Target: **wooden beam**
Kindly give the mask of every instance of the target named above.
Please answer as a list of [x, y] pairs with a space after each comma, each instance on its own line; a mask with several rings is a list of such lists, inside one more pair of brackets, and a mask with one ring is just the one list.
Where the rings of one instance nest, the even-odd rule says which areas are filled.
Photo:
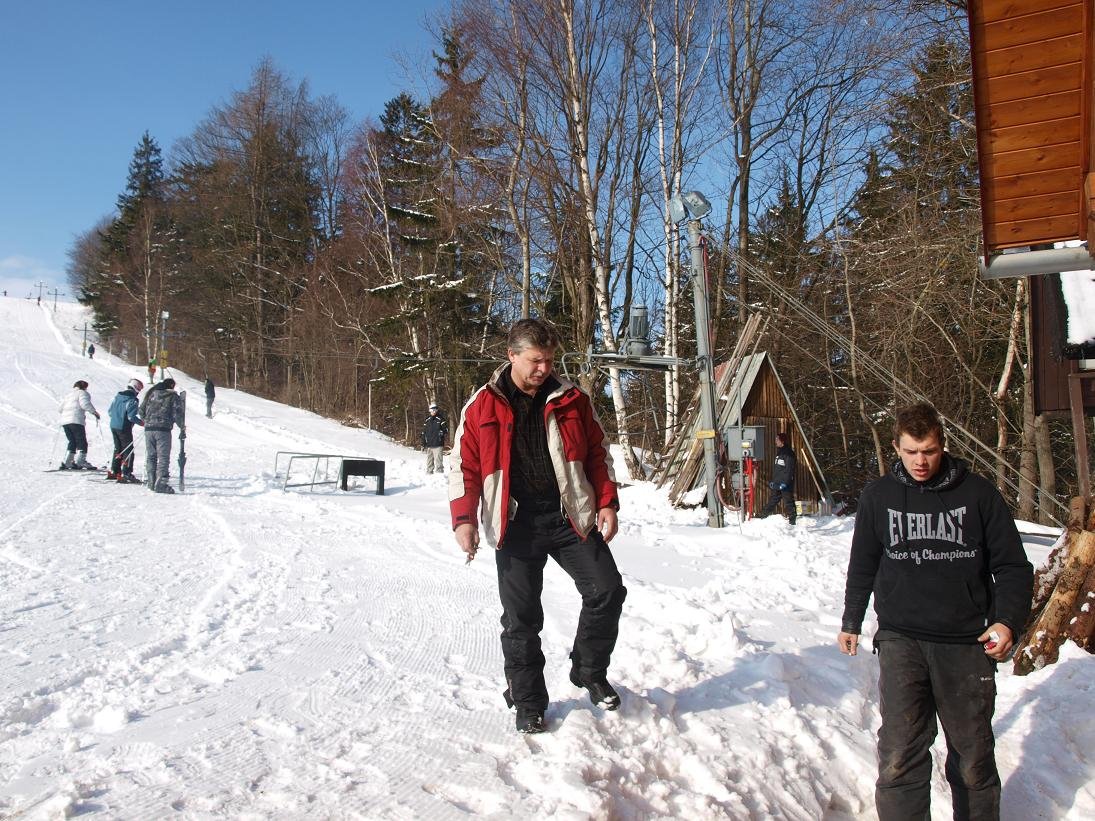
[[1079, 1], [1069, 5], [1033, 14], [1026, 14], [1016, 17], [1004, 18], [998, 21], [974, 24], [984, 31], [983, 42], [987, 50], [992, 50], [1026, 44], [1038, 44], [1048, 40], [1082, 31], [1083, 6]]
[[991, 189], [992, 199], [998, 202], [1018, 197], [1067, 192], [1078, 192], [1083, 185], [1083, 176], [1079, 164], [1059, 169], [1043, 170], [997, 177], [986, 176], [982, 183]]
[[1067, 91], [999, 103], [989, 105], [988, 111], [990, 128], [996, 129], [1081, 116], [1082, 100], [1081, 88]]
[[988, 224], [986, 228], [986, 244], [992, 248], [1011, 247], [1076, 239], [1079, 234], [1079, 207], [1074, 213], [1067, 216], [1062, 216]]
[[1010, 19], [1030, 14], [1074, 5], [1078, 5], [1078, 0], [981, 0], [981, 2], [974, 2], [970, 5], [979, 7], [977, 17], [978, 22], [987, 23], [1006, 19]]
[[1038, 48], [1032, 48], [1026, 44], [974, 54], [975, 73], [980, 77], [997, 77], [1071, 63], [1079, 64], [1083, 57], [1083, 41], [1082, 34], [1077, 32], [1045, 42]]
[[996, 129], [990, 129], [988, 136], [988, 147], [994, 153], [999, 153], [1041, 147], [1078, 143], [1081, 138], [1081, 124], [1079, 116], [1045, 122], [1039, 122]]
[[983, 77], [979, 75], [975, 78], [975, 89], [980, 105], [989, 106], [1014, 100], [1034, 98], [1051, 94], [1076, 90], [1082, 86], [1082, 63], [1070, 63], [999, 77]]
[[[1091, 237], [1095, 236], [1095, 173], [1089, 172], [1086, 176], [1084, 184], [1084, 210], [1085, 216], [1084, 220], [1087, 228], [1087, 236]], [[1095, 249], [1091, 249], [1091, 243], [1089, 243], [1088, 249], [1095, 257]]]
[[1062, 216], [1073, 216], [1078, 206], [1078, 192], [1074, 190], [1067, 192], [997, 200], [991, 204], [990, 221], [996, 224]]
[[1049, 170], [1057, 170], [1082, 165], [1081, 142], [1007, 152], [990, 153], [986, 148], [982, 153], [983, 175], [993, 179], [1020, 174], [1033, 173]]
[[1068, 376], [1070, 411], [1074, 437], [1079, 495], [1086, 499], [1090, 496], [1091, 490], [1089, 456], [1087, 442], [1084, 410], [1081, 385], [1082, 374], [1076, 371], [1076, 363], [1072, 362], [1070, 367], [1074, 370]]

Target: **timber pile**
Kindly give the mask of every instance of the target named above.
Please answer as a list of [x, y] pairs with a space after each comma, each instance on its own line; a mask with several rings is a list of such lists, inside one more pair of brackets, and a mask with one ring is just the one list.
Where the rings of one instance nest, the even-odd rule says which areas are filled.
[[1013, 668], [1016, 675], [1025, 675], [1057, 661], [1061, 644], [1070, 639], [1090, 653], [1095, 653], [1095, 504], [1095, 497], [1086, 500], [1078, 497], [1071, 501], [1069, 521], [1064, 535], [1035, 577], [1032, 609], [1016, 647]]

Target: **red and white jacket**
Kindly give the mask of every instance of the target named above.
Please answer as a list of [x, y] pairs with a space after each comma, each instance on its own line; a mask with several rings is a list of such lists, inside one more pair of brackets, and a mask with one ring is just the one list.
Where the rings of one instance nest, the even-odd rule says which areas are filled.
[[[507, 363], [495, 371], [489, 382], [475, 392], [461, 411], [449, 465], [449, 493], [453, 527], [467, 523], [475, 524], [477, 511], [481, 500], [483, 531], [488, 543], [497, 548], [503, 539], [514, 501], [510, 498], [510, 461], [513, 430], [513, 409], [499, 384], [500, 377], [511, 366]], [[560, 492], [562, 507], [575, 530], [584, 540], [596, 525], [598, 510], [607, 507], [618, 508], [616, 483], [607, 439], [589, 396], [572, 383], [555, 376], [561, 385], [547, 397], [544, 409], [548, 448]]]

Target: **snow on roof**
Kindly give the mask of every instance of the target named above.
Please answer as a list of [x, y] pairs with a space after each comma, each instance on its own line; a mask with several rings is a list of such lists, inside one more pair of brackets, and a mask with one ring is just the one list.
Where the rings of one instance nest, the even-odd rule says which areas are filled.
[[[1066, 309], [1066, 343], [1080, 345], [1095, 340], [1095, 271], [1084, 270], [1080, 271], [1061, 272], [1060, 277], [1062, 294]], [[1082, 243], [1076, 240], [1055, 244], [1055, 247], [1079, 247]]]

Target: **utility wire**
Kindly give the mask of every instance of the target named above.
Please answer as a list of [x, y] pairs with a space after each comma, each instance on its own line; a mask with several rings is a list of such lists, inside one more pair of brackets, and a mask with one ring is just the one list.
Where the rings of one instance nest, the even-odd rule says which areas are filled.
[[[770, 276], [766, 270], [743, 257], [736, 249], [727, 247], [726, 251], [751, 278], [765, 287], [813, 330], [855, 356], [857, 364], [880, 381], [897, 387], [911, 399], [924, 402], [930, 401], [927, 396], [904, 380], [860, 347], [854, 345], [828, 322]], [[948, 425], [963, 437], [966, 450], [972, 461], [991, 475], [995, 473], [998, 466], [995, 449], [984, 442], [971, 431], [952, 419], [942, 416]], [[1021, 491], [1021, 483], [1025, 482], [1038, 491], [1038, 487], [1005, 461], [1005, 470], [1018, 477], [1014, 482], [1006, 473], [1000, 477], [1003, 483], [1018, 496]], [[1043, 504], [1047, 499], [1067, 516], [1068, 507], [1055, 497], [1042, 495]], [[866, 400], [886, 414], [893, 413], [865, 395]], [[1043, 511], [1058, 524], [1064, 525], [1047, 511]]]

